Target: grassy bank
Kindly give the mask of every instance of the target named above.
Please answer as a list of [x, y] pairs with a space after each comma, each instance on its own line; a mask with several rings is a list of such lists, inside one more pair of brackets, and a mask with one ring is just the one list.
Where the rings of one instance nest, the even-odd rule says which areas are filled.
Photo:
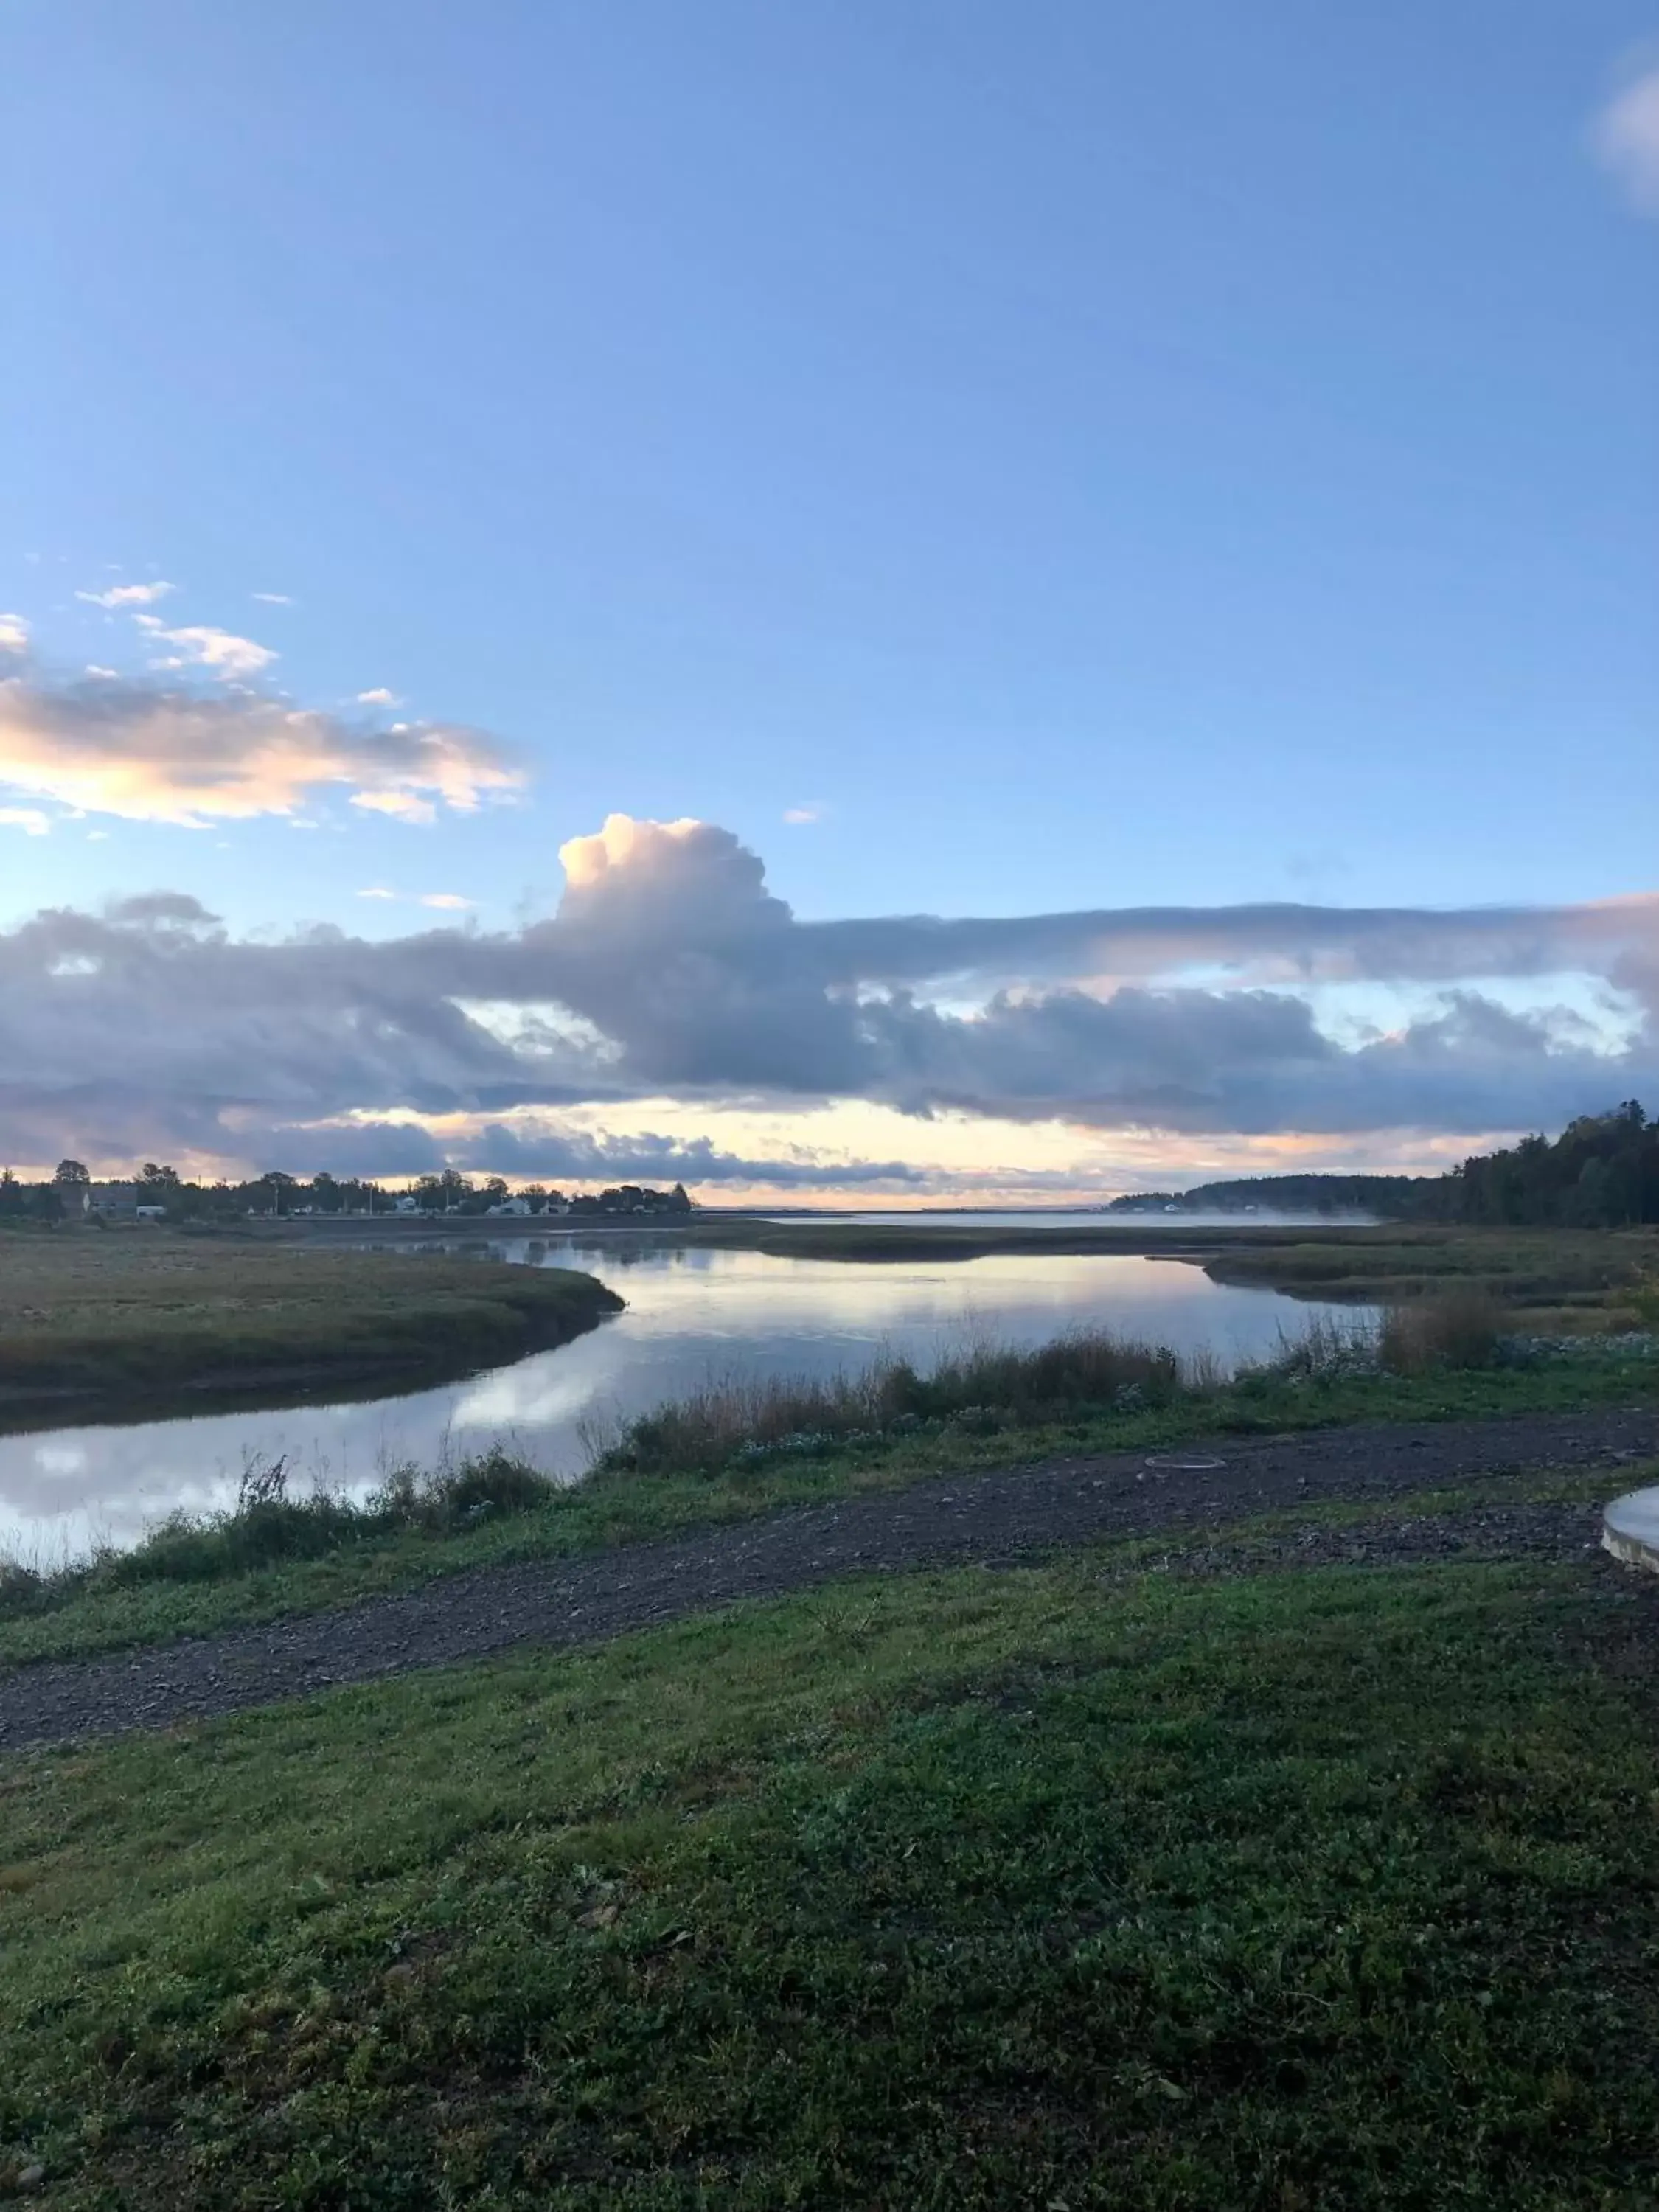
[[229, 1516], [166, 1524], [137, 1549], [45, 1574], [17, 1562], [0, 1572], [0, 1665], [86, 1655], [335, 1607], [471, 1569], [667, 1538], [699, 1527], [728, 1525], [781, 1509], [904, 1486], [937, 1475], [1019, 1466], [1049, 1458], [1349, 1425], [1567, 1412], [1659, 1401], [1659, 1351], [1648, 1340], [1608, 1339], [1574, 1352], [1462, 1368], [1421, 1361], [1420, 1336], [1404, 1347], [1413, 1371], [1389, 1372], [1364, 1336], [1316, 1329], [1289, 1343], [1279, 1361], [1228, 1382], [1182, 1370], [1171, 1354], [1105, 1338], [1072, 1338], [1020, 1356], [994, 1349], [948, 1360], [926, 1375], [890, 1361], [846, 1380], [717, 1388], [649, 1415], [610, 1444], [594, 1474], [574, 1487], [558, 1488], [499, 1453], [424, 1478], [406, 1472], [362, 1506], [337, 1497], [251, 1498]]
[[1657, 2129], [1659, 1892], [1653, 1868], [1655, 1594], [1634, 1577], [1524, 1565], [1282, 1573], [1218, 1584], [1129, 1575], [1112, 1556], [1014, 1574], [963, 1573], [864, 1585], [690, 1624], [574, 1657], [533, 1656], [397, 1681], [155, 1738], [6, 1761], [0, 1911], [9, 2000], [0, 2014], [0, 2185], [27, 2179], [64, 2208], [442, 2206], [634, 2212], [803, 2206], [1212, 2208], [1633, 2208], [1648, 2201]]
[[[1276, 1226], [1185, 1224], [1156, 1218], [1111, 1223], [1086, 1218], [1042, 1228], [938, 1224], [923, 1219], [897, 1224], [695, 1217], [683, 1227], [599, 1224], [590, 1232], [666, 1244], [684, 1243], [755, 1250], [781, 1257], [869, 1262], [945, 1263], [1000, 1255], [1147, 1256], [1200, 1267], [1218, 1282], [1277, 1289], [1291, 1297], [1340, 1303], [1390, 1304], [1465, 1287], [1501, 1300], [1522, 1324], [1548, 1332], [1629, 1327], [1659, 1315], [1659, 1231], [1456, 1228], [1395, 1224], [1352, 1226], [1319, 1222]], [[500, 1235], [499, 1224], [444, 1224], [444, 1234]], [[319, 1223], [294, 1232], [321, 1239], [342, 1232]], [[429, 1223], [403, 1233], [432, 1233]]]
[[1236, 1246], [1230, 1241], [1204, 1258], [1205, 1271], [1218, 1282], [1261, 1286], [1310, 1299], [1393, 1304], [1445, 1294], [1456, 1287], [1499, 1301], [1516, 1326], [1569, 1330], [1631, 1326], [1659, 1321], [1659, 1232], [1643, 1229], [1613, 1231], [1414, 1229], [1395, 1227], [1335, 1233], [1305, 1231], [1291, 1242]]
[[1217, 1282], [1270, 1288], [1311, 1300], [1388, 1305], [1464, 1287], [1500, 1299], [1521, 1324], [1542, 1328], [1628, 1327], [1651, 1315], [1659, 1298], [1659, 1232], [1453, 1229], [1383, 1224], [1372, 1227], [1200, 1228], [1153, 1224], [1047, 1231], [819, 1224], [764, 1227], [750, 1233], [762, 1249], [795, 1256], [872, 1261], [965, 1259], [998, 1252], [1138, 1254], [1198, 1265]]
[[58, 1395], [128, 1399], [176, 1393], [307, 1387], [373, 1378], [392, 1384], [509, 1360], [540, 1346], [560, 1342], [620, 1308], [622, 1300], [590, 1277], [568, 1271], [521, 1268], [483, 1260], [333, 1251], [285, 1242], [147, 1230], [0, 1233], [0, 1406]]

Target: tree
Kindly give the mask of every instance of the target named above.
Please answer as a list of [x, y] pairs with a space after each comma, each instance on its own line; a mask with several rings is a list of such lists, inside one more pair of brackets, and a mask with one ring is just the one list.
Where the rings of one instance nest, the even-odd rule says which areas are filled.
[[73, 1158], [66, 1158], [60, 1161], [54, 1173], [53, 1182], [59, 1186], [89, 1186], [92, 1179], [89, 1170], [82, 1163]]

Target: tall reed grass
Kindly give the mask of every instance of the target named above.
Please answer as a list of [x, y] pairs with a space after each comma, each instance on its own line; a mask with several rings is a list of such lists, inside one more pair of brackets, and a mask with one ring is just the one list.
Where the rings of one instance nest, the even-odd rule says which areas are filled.
[[1208, 1370], [1187, 1369], [1172, 1349], [1081, 1328], [1029, 1350], [979, 1340], [945, 1354], [925, 1370], [908, 1358], [885, 1354], [862, 1370], [823, 1376], [722, 1376], [606, 1432], [591, 1429], [587, 1439], [593, 1473], [649, 1474], [714, 1473], [736, 1461], [787, 1449], [825, 1449], [900, 1436], [931, 1421], [988, 1430], [1061, 1418], [1162, 1407], [1208, 1376]]
[[1471, 1370], [1491, 1366], [1497, 1361], [1503, 1339], [1504, 1310], [1496, 1298], [1477, 1288], [1455, 1288], [1415, 1302], [1389, 1308], [1377, 1331], [1380, 1364], [1390, 1371], [1408, 1376], [1439, 1369]]

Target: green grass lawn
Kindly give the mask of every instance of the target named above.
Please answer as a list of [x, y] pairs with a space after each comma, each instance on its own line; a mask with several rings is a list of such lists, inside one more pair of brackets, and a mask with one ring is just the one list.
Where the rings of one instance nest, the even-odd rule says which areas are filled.
[[574, 1656], [533, 1655], [365, 1688], [161, 1736], [0, 1764], [0, 2184], [44, 2166], [43, 2200], [64, 2208], [734, 2208], [1335, 2209], [1650, 2207], [1659, 2160], [1657, 1593], [1610, 1569], [1474, 1565], [1286, 1573], [1214, 1583], [1131, 1575], [1109, 1555], [1026, 1572], [901, 1578], [731, 1613]]
[[672, 1536], [700, 1526], [729, 1524], [782, 1509], [906, 1486], [939, 1474], [1017, 1466], [1055, 1455], [1155, 1449], [1184, 1441], [1276, 1433], [1357, 1422], [1433, 1420], [1653, 1403], [1659, 1395], [1659, 1358], [1609, 1342], [1607, 1355], [1516, 1368], [1408, 1376], [1352, 1375], [1303, 1380], [1261, 1376], [1187, 1396], [1161, 1409], [1042, 1423], [987, 1434], [958, 1425], [797, 1457], [788, 1454], [708, 1474], [605, 1476], [577, 1486], [532, 1510], [487, 1519], [471, 1530], [410, 1530], [342, 1541], [325, 1555], [210, 1578], [118, 1581], [125, 1568], [40, 1589], [0, 1575], [0, 1665], [77, 1656], [338, 1606], [469, 1569]]

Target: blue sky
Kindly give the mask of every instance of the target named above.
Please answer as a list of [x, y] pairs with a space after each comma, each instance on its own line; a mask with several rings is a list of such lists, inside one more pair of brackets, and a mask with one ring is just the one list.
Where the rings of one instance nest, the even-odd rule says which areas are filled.
[[[366, 889], [464, 899], [488, 930], [547, 914], [560, 895], [559, 847], [611, 816], [717, 823], [765, 858], [771, 885], [805, 920], [1303, 900], [1346, 906], [1569, 905], [1654, 888], [1659, 711], [1659, 313], [1642, 110], [1618, 140], [1605, 118], [1650, 67], [1659, 14], [1609, 0], [1406, 0], [1389, 8], [934, 4], [328, 5], [12, 0], [0, 90], [9, 343], [0, 355], [0, 604], [28, 625], [34, 678], [58, 687], [86, 667], [223, 694], [203, 637], [219, 630], [277, 656], [230, 677], [351, 728], [465, 725], [517, 781], [413, 823], [321, 785], [292, 809], [180, 827], [95, 806], [63, 820], [63, 788], [0, 792], [21, 821], [0, 829], [0, 921], [162, 888], [197, 897], [240, 934], [315, 921], [392, 938], [422, 916]], [[110, 609], [80, 596], [161, 580], [171, 592]]]

